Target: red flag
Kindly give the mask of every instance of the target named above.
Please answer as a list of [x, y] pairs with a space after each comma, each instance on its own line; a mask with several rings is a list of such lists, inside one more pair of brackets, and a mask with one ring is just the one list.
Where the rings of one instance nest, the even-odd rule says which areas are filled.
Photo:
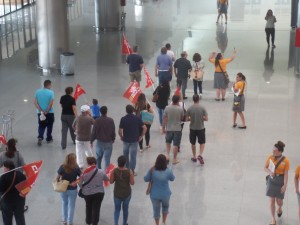
[[180, 86], [178, 86], [174, 94], [174, 95], [179, 96], [181, 95], [181, 91], [180, 93], [181, 89]]
[[142, 92], [140, 88], [138, 83], [135, 81], [133, 82], [132, 82], [128, 89], [124, 92], [123, 97], [127, 98], [128, 99], [134, 104], [136, 104], [137, 101], [139, 96]]
[[85, 94], [86, 94], [85, 90], [78, 84], [77, 83], [76, 88], [74, 93], [74, 97], [76, 101], [80, 95]]
[[7, 144], [6, 139], [4, 135], [0, 135], [0, 142], [5, 145]]
[[151, 87], [154, 83], [150, 76], [148, 71], [147, 71], [146, 67], [144, 67], [144, 71], [146, 78], [146, 84], [145, 88]]
[[124, 33], [123, 32], [122, 41], [122, 55], [128, 55], [132, 53], [133, 52], [128, 42]]
[[19, 183], [15, 186], [16, 188], [20, 193], [20, 195], [25, 197], [30, 191], [36, 180], [39, 174], [43, 161], [42, 159], [41, 161], [37, 161], [23, 166], [22, 167], [26, 174], [26, 180]]
[[[105, 171], [107, 176], [108, 176], [109, 180], [112, 172], [116, 167], [115, 165], [111, 164], [109, 164], [109, 165], [106, 169]], [[109, 181], [105, 181], [103, 182], [104, 186], [105, 187], [109, 186], [110, 182]]]

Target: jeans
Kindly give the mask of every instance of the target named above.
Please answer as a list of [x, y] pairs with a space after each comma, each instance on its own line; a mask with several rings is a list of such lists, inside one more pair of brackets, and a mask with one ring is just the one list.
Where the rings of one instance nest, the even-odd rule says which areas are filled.
[[[123, 155], [127, 158], [126, 167], [134, 171], [136, 166], [136, 158], [137, 154], [138, 142], [133, 143], [129, 143], [123, 142]], [[130, 158], [129, 156], [130, 154]]]
[[75, 142], [75, 137], [74, 130], [72, 126], [73, 123], [75, 118], [75, 115], [61, 115], [62, 129], [61, 131], [62, 133], [61, 147], [64, 148], [66, 148], [67, 137], [68, 129], [70, 132], [71, 138], [74, 144]]
[[[145, 134], [145, 138], [146, 146], [149, 146], [150, 138], [150, 132], [151, 124], [145, 124], [145, 125], [147, 128], [147, 130]], [[139, 143], [140, 150], [141, 149], [143, 149], [143, 138]]]
[[177, 86], [180, 86], [183, 98], [184, 97], [186, 96], [185, 93], [187, 86], [187, 79], [189, 78], [185, 77], [187, 78], [178, 78], [177, 81]]
[[101, 164], [103, 156], [104, 156], [105, 165], [104, 168], [105, 169], [109, 166], [110, 162], [110, 160], [112, 153], [112, 148], [113, 150], [112, 143], [110, 142], [102, 142], [97, 140], [96, 143], [96, 148], [97, 166], [100, 170], [101, 168]]
[[77, 164], [78, 164], [80, 168], [82, 168], [87, 164], [86, 161], [86, 157], [89, 156], [93, 156], [92, 150], [89, 141], [80, 141], [76, 140], [76, 156]]
[[172, 73], [171, 75], [170, 71], [158, 71], [159, 85], [165, 82], [170, 82], [172, 79]]
[[100, 210], [102, 202], [104, 197], [104, 193], [102, 192], [94, 194], [85, 196], [84, 199], [86, 203], [86, 224], [98, 225], [100, 214]]
[[159, 118], [160, 126], [162, 126], [163, 115], [164, 113], [164, 109], [162, 109], [158, 107], [157, 106], [158, 115], [159, 113]]
[[122, 205], [123, 213], [123, 225], [127, 225], [128, 218], [128, 214], [129, 204], [131, 199], [131, 195], [130, 194], [127, 198], [123, 199], [121, 199], [114, 197], [114, 203], [115, 207], [114, 216], [114, 224], [116, 225], [118, 224], [121, 208]]
[[162, 199], [155, 199], [151, 198], [151, 200], [153, 208], [153, 215], [154, 219], [159, 219], [160, 217], [160, 212], [162, 206], [162, 213], [167, 214], [168, 212], [169, 206], [169, 202], [170, 198]]
[[61, 195], [62, 211], [61, 210], [62, 216], [62, 220], [63, 222], [67, 222], [69, 224], [73, 224], [73, 220], [75, 208], [76, 199], [77, 195], [77, 189], [73, 190], [68, 190], [65, 192], [63, 192], [59, 195]]
[[54, 120], [54, 113], [49, 113], [44, 116], [46, 116], [46, 120], [42, 121], [40, 119], [40, 113], [38, 113], [38, 125], [39, 123], [38, 130], [38, 138], [43, 140], [44, 138], [44, 134], [46, 127], [47, 129], [47, 134], [46, 141], [50, 141], [53, 140], [52, 136], [52, 132]]
[[197, 88], [199, 88], [199, 93], [202, 94], [202, 81], [198, 81], [193, 79], [194, 90], [194, 94], [197, 94]]
[[266, 39], [268, 44], [270, 43], [269, 40], [271, 35], [272, 46], [273, 44], [274, 46], [275, 34], [275, 28], [265, 28], [266, 35]]
[[8, 203], [2, 200], [1, 202], [1, 206], [3, 222], [4, 225], [13, 225], [13, 215], [15, 216], [16, 224], [17, 225], [25, 225], [24, 209], [25, 203], [25, 198], [24, 200], [16, 202], [13, 203], [13, 202]]

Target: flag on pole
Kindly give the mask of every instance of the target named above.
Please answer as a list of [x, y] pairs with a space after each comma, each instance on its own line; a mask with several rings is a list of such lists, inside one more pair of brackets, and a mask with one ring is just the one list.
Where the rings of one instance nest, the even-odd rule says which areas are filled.
[[178, 85], [176, 90], [174, 94], [174, 95], [179, 96], [181, 95], [181, 89], [179, 85]]
[[135, 82], [132, 82], [128, 89], [124, 92], [123, 97], [128, 99], [134, 104], [136, 104], [137, 101], [139, 96], [142, 92], [139, 86], [138, 82], [134, 81]]
[[0, 142], [4, 145], [8, 144], [7, 143], [6, 139], [4, 135], [0, 135]]
[[133, 52], [130, 46], [124, 33], [123, 32], [122, 39], [122, 55], [128, 55], [132, 53]]
[[26, 180], [19, 183], [15, 186], [18, 191], [19, 191], [20, 195], [24, 197], [29, 193], [37, 178], [39, 174], [43, 161], [44, 160], [40, 160], [23, 166], [21, 168], [25, 171], [26, 175]]
[[[106, 169], [105, 171], [107, 176], [108, 176], [109, 180], [111, 175], [111, 174], [116, 167], [114, 164], [109, 164], [109, 165]], [[110, 182], [109, 181], [105, 181], [103, 182], [104, 186], [105, 187], [109, 186]]]
[[74, 94], [74, 99], [77, 100], [80, 95], [85, 94], [86, 94], [85, 90], [78, 84], [77, 83]]
[[144, 71], [146, 78], [146, 84], [145, 88], [147, 88], [151, 87], [154, 83], [152, 79], [149, 74], [148, 69], [147, 71], [146, 67], [144, 67]]

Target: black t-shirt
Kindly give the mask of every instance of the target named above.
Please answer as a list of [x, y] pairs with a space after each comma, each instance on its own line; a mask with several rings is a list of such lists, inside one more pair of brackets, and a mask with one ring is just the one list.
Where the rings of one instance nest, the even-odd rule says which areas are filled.
[[[81, 171], [79, 167], [75, 168], [71, 173], [66, 173], [63, 167], [63, 165], [61, 165], [57, 172], [58, 174], [62, 176], [62, 180], [66, 180], [70, 182], [70, 184], [75, 181], [76, 181], [77, 177], [79, 177], [81, 175]], [[68, 186], [68, 190], [74, 190], [78, 187], [74, 186], [76, 187], [70, 186]]]
[[60, 103], [62, 107], [62, 115], [74, 115], [74, 112], [72, 107], [73, 105], [77, 106], [76, 105], [75, 99], [71, 96], [69, 95], [65, 95], [61, 97], [60, 102]]
[[190, 61], [185, 58], [180, 58], [175, 61], [174, 66], [177, 70], [177, 76], [179, 79], [182, 78], [187, 78], [188, 76], [188, 71], [193, 68], [192, 67]]
[[143, 59], [140, 55], [136, 54], [130, 54], [127, 58], [126, 62], [127, 62], [128, 65], [129, 63], [129, 72], [134, 72], [140, 70], [141, 70], [141, 69], [140, 65], [144, 63]]
[[135, 115], [131, 114], [127, 114], [127, 115], [121, 118], [119, 128], [122, 129], [123, 129], [123, 141], [127, 143], [133, 143], [138, 142], [139, 137], [140, 133], [140, 128], [144, 125], [141, 119]]

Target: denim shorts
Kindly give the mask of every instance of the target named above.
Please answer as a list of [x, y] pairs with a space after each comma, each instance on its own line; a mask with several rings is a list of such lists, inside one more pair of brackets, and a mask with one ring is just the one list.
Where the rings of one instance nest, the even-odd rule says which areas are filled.
[[199, 130], [194, 130], [190, 129], [189, 140], [190, 138], [190, 143], [193, 145], [197, 144], [196, 143], [196, 139], [198, 139], [198, 143], [201, 144], [205, 144], [206, 140], [205, 131], [205, 129]]
[[167, 131], [165, 138], [166, 139], [166, 143], [171, 144], [173, 140], [173, 145], [175, 146], [179, 146], [181, 141], [181, 131]]

